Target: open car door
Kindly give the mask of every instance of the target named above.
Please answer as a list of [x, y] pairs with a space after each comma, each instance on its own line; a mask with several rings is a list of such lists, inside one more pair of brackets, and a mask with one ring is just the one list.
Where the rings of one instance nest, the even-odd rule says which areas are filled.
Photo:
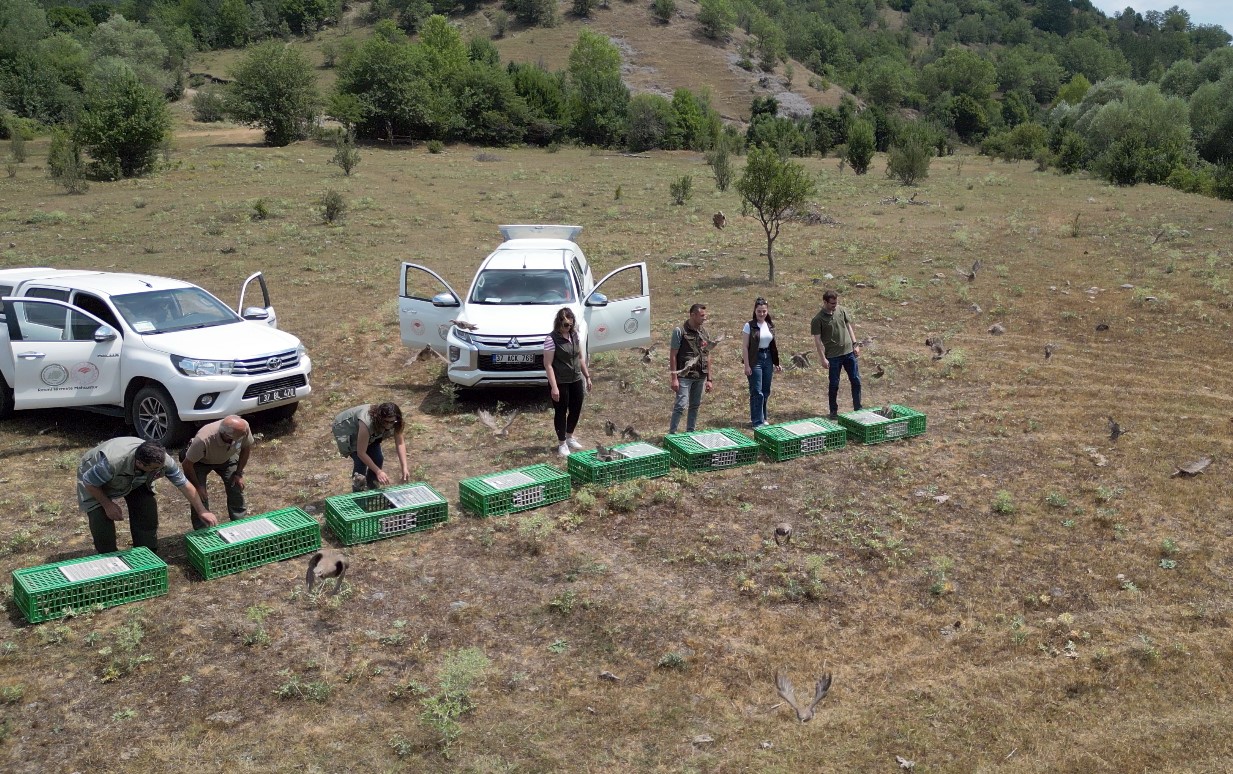
[[14, 366], [14, 407], [19, 410], [56, 407], [116, 404], [120, 403], [120, 356], [123, 343], [118, 331], [96, 317], [68, 303], [47, 299], [11, 298], [2, 301]]
[[[236, 310], [238, 314], [246, 320], [257, 321], [263, 321], [271, 327], [277, 328], [277, 317], [270, 300], [267, 284], [262, 272], [258, 272], [249, 276], [243, 284], [240, 292], [239, 303]], [[254, 281], [258, 283], [261, 295], [260, 299], [252, 299], [258, 302], [250, 306], [246, 306], [246, 295]]]
[[589, 332], [587, 347], [589, 353], [639, 346], [648, 346], [651, 341], [650, 321], [651, 317], [648, 274], [645, 261], [622, 267], [606, 275], [584, 301], [584, 314]]
[[428, 344], [443, 357], [447, 355], [446, 335], [451, 327], [449, 321], [457, 317], [461, 308], [461, 298], [439, 275], [423, 266], [407, 263], [402, 263], [398, 314], [402, 342], [409, 348], [421, 348]]

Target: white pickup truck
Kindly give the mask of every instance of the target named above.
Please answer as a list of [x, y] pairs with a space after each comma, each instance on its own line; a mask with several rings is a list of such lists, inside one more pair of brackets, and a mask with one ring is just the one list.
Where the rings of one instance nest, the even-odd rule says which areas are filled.
[[547, 384], [543, 361], [543, 342], [560, 307], [569, 306], [574, 313], [585, 354], [650, 344], [651, 336], [650, 294], [646, 263], [635, 263], [616, 269], [596, 284], [584, 253], [575, 242], [581, 226], [538, 225], [501, 225], [504, 242], [481, 263], [465, 300], [437, 274], [426, 267], [405, 262], [402, 266], [399, 312], [402, 343], [415, 349], [429, 345], [448, 360], [447, 375], [453, 383], [466, 387], [500, 384]]
[[[201, 288], [182, 281], [149, 275], [41, 268], [0, 270], [0, 294], [3, 316], [0, 325], [0, 417], [17, 409], [82, 408], [125, 417], [140, 437], [172, 446], [185, 440], [193, 422], [209, 421], [233, 414], [267, 411], [275, 417], [290, 417], [310, 391], [311, 361], [297, 337], [279, 330], [264, 277], [258, 272], [244, 282], [236, 312]], [[261, 305], [244, 307], [245, 294], [255, 285], [261, 290]]]

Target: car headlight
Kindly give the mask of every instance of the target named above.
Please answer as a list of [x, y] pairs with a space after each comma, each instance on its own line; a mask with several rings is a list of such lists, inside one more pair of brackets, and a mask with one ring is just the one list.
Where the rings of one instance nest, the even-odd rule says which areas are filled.
[[177, 356], [173, 355], [171, 359], [174, 366], [183, 374], [187, 376], [204, 376], [227, 375], [231, 374], [233, 369], [233, 361], [204, 360]]
[[469, 345], [473, 343], [470, 333], [460, 328], [456, 327], [453, 330], [454, 336], [460, 341]]

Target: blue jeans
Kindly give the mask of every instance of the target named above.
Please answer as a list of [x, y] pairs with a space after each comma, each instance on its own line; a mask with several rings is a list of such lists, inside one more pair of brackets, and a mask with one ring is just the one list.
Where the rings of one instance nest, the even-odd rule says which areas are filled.
[[851, 386], [853, 405], [853, 409], [858, 411], [862, 409], [861, 396], [861, 381], [858, 366], [858, 358], [851, 352], [845, 355], [829, 358], [829, 387], [828, 394], [830, 415], [838, 414], [838, 405], [837, 401], [841, 370], [846, 370], [848, 375]]
[[676, 433], [682, 415], [688, 409], [686, 432], [691, 432], [695, 430], [698, 411], [705, 391], [706, 376], [695, 378], [679, 378], [679, 388], [676, 394], [670, 424], [670, 433]]
[[767, 423], [767, 410], [773, 375], [773, 365], [769, 350], [758, 350], [756, 359], [751, 365], [751, 372], [748, 377], [750, 401], [750, 422], [753, 427], [757, 427]]
[[[372, 489], [377, 488], [378, 483], [375, 475], [360, 458], [357, 452], [353, 452], [350, 456], [353, 462], [353, 480], [356, 475], [364, 475], [367, 488]], [[366, 450], [367, 455], [379, 468], [383, 468], [383, 455], [380, 440], [369, 444]], [[362, 491], [357, 485], [353, 483], [353, 491]]]

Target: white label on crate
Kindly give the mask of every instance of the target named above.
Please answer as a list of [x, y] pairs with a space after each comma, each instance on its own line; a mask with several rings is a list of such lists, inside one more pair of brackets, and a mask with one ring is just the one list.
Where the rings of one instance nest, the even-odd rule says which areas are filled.
[[732, 465], [737, 462], [737, 451], [728, 451], [726, 452], [719, 452], [712, 455], [711, 462], [711, 467], [722, 467]]
[[280, 528], [268, 519], [261, 518], [235, 525], [219, 528], [216, 532], [224, 542], [231, 543], [277, 533]]
[[795, 436], [805, 436], [825, 432], [827, 428], [810, 421], [800, 421], [781, 425], [781, 429]]
[[661, 453], [662, 450], [650, 444], [641, 442], [621, 447], [622, 448], [612, 450], [626, 458], [637, 458]]
[[396, 490], [386, 490], [382, 492], [386, 499], [396, 508], [406, 508], [434, 503], [438, 503], [444, 501], [432, 489], [427, 486], [420, 485]]
[[808, 454], [817, 452], [823, 450], [825, 446], [825, 436], [821, 435], [811, 437], [800, 440], [800, 449], [803, 454]]
[[701, 446], [708, 449], [718, 449], [729, 448], [737, 445], [737, 442], [722, 433], [716, 432], [710, 432], [706, 433], [701, 433], [690, 436], [690, 438]]
[[493, 489], [502, 490], [530, 483], [534, 483], [534, 479], [522, 472], [517, 471], [506, 473], [488, 477], [481, 480]]
[[519, 507], [543, 502], [544, 498], [544, 486], [539, 486], [517, 492], [512, 495], [512, 500], [514, 505]]
[[900, 437], [906, 434], [908, 430], [908, 421], [903, 421], [888, 425], [885, 429], [885, 433], [888, 438], [895, 438]]
[[59, 571], [70, 581], [75, 582], [94, 579], [129, 570], [130, 566], [117, 557], [106, 557], [78, 563], [61, 567]]
[[849, 419], [855, 421], [862, 425], [866, 425], [877, 424], [881, 422], [885, 422], [888, 418], [874, 412], [866, 410], [857, 412], [853, 412], [843, 415]]
[[386, 535], [412, 529], [417, 525], [417, 513], [411, 512], [409, 513], [395, 514], [382, 518], [379, 523], [379, 534]]

